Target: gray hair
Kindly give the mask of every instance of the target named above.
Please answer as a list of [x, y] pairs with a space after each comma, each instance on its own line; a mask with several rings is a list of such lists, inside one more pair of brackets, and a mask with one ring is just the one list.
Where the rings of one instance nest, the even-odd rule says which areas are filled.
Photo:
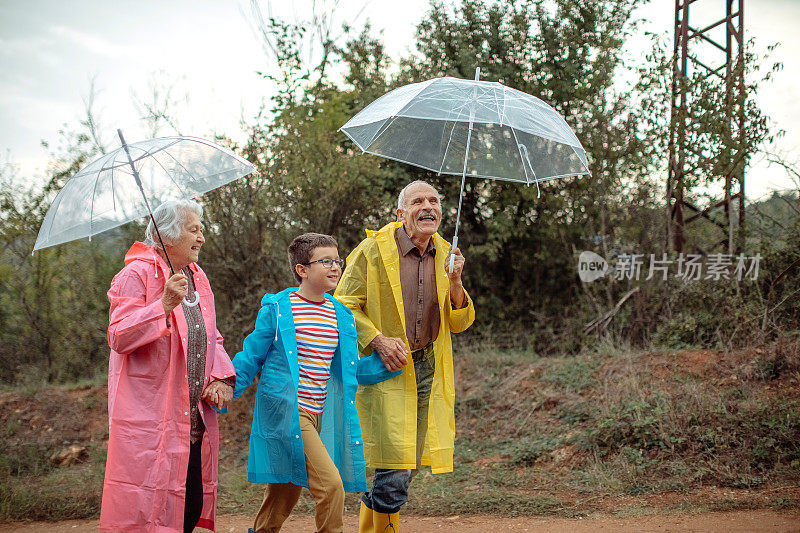
[[[153, 218], [158, 227], [158, 230], [165, 244], [170, 245], [179, 238], [184, 225], [187, 219], [187, 211], [195, 212], [199, 218], [202, 218], [203, 209], [196, 201], [183, 199], [181, 200], [167, 200], [157, 207], [153, 212]], [[150, 220], [145, 231], [145, 235], [144, 244], [150, 245], [160, 249], [162, 247], [153, 225], [153, 220]]]
[[423, 180], [415, 180], [404, 187], [401, 191], [398, 196], [397, 208], [401, 210], [406, 210], [406, 199], [405, 197], [407, 189], [413, 186], [418, 185], [425, 185], [432, 188], [436, 193], [440, 201], [444, 198], [442, 196], [434, 186], [427, 182]]

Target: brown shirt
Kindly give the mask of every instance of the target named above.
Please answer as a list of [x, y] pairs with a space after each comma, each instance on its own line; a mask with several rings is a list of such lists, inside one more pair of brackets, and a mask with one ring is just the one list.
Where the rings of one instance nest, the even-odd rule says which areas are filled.
[[440, 323], [434, 259], [436, 251], [433, 238], [430, 239], [424, 253], [420, 254], [419, 249], [414, 245], [406, 231], [403, 225], [396, 230], [394, 235], [399, 253], [399, 268], [405, 318], [407, 338], [412, 351], [423, 348], [434, 341], [437, 337]]

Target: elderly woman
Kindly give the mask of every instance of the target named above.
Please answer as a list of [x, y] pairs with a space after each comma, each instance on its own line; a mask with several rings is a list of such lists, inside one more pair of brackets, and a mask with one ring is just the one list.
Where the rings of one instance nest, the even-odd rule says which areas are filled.
[[[100, 529], [104, 531], [191, 531], [197, 526], [214, 530], [219, 438], [216, 415], [212, 407], [222, 408], [231, 400], [235, 374], [233, 366], [223, 347], [223, 340], [216, 326], [214, 299], [206, 276], [196, 263], [203, 242], [202, 208], [194, 201], [167, 201], [154, 211], [153, 216], [164, 245], [162, 249], [151, 221], [146, 230], [145, 243], [135, 242], [125, 257], [125, 266], [113, 279], [108, 295], [110, 302], [109, 344], [111, 349], [108, 385], [109, 439], [101, 513]], [[165, 251], [175, 272], [171, 277]]]

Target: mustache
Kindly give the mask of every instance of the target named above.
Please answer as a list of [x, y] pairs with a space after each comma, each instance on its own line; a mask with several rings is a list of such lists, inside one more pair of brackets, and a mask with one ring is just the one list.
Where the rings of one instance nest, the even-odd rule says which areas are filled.
[[433, 210], [424, 210], [426, 211], [422, 211], [419, 213], [417, 218], [419, 219], [424, 216], [432, 216], [436, 219], [436, 212]]

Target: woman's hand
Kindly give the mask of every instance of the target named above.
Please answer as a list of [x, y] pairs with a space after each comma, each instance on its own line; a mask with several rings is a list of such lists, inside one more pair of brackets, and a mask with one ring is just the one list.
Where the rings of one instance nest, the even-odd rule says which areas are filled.
[[162, 297], [162, 303], [166, 315], [169, 316], [172, 311], [182, 300], [188, 294], [188, 281], [186, 275], [180, 273], [175, 274], [167, 280]]
[[207, 386], [200, 398], [210, 405], [217, 407], [219, 409], [226, 407], [233, 398], [233, 388], [222, 381], [214, 381]]

